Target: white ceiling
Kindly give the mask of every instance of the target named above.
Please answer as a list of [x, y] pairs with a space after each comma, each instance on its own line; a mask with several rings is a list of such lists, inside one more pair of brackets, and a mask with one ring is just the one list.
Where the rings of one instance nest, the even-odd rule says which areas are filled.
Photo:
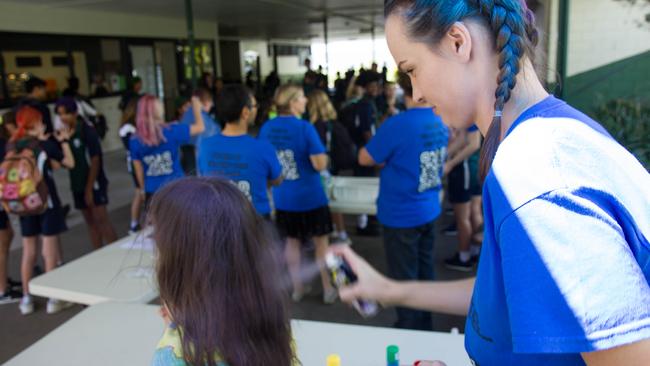
[[[193, 0], [195, 19], [218, 21], [220, 25], [220, 33], [224, 36], [252, 38], [306, 38], [323, 36], [323, 26], [322, 19], [327, 15], [330, 38], [347, 38], [357, 36], [362, 32], [369, 34], [373, 23], [378, 33], [383, 31], [383, 0]], [[185, 17], [185, 0], [22, 0], [21, 3], [76, 9], [148, 14], [175, 17]]]

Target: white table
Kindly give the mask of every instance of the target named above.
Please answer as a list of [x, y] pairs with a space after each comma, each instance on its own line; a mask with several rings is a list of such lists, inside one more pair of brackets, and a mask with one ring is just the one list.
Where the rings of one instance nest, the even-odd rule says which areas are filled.
[[379, 191], [379, 178], [375, 177], [345, 177], [333, 176], [331, 183], [326, 190], [329, 201], [329, 207], [332, 212], [348, 214], [363, 214], [376, 215], [377, 210], [376, 205], [376, 201]]
[[155, 282], [153, 264], [153, 243], [145, 238], [146, 234], [139, 234], [126, 237], [114, 243], [81, 257], [58, 268], [33, 279], [29, 285], [31, 294], [44, 297], [59, 299], [86, 305], [92, 305], [108, 301], [146, 303], [156, 298], [158, 294]]
[[[38, 365], [59, 366], [81, 366], [148, 365], [163, 330], [163, 323], [157, 312], [158, 306], [120, 303], [104, 303], [88, 308], [40, 340], [8, 362], [4, 366], [29, 366]], [[408, 365], [419, 359], [442, 359], [449, 366], [465, 366], [471, 365], [463, 346], [463, 336], [442, 333], [411, 331], [294, 320], [292, 326], [299, 358], [305, 366], [324, 366], [326, 358], [330, 353], [340, 354], [344, 366], [385, 366], [385, 347], [391, 343], [400, 346], [401, 364]]]

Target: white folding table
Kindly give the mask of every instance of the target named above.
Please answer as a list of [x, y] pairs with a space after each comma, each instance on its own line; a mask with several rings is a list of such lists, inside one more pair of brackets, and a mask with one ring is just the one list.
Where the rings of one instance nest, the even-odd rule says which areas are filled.
[[92, 305], [108, 301], [144, 303], [150, 302], [158, 296], [153, 268], [153, 242], [146, 238], [146, 231], [128, 236], [114, 243], [97, 250], [33, 279], [29, 285], [31, 294], [44, 297], [53, 298], [86, 305]]
[[[37, 365], [60, 366], [81, 366], [148, 365], [164, 327], [156, 306], [149, 305], [118, 303], [102, 303], [88, 308], [40, 340], [8, 362], [5, 366], [30, 366]], [[393, 344], [400, 346], [401, 365], [412, 365], [415, 360], [436, 359], [444, 361], [449, 366], [467, 366], [471, 364], [463, 345], [463, 336], [457, 334], [401, 330], [297, 320], [293, 320], [292, 325], [298, 356], [304, 366], [325, 366], [326, 357], [332, 353], [340, 354], [343, 366], [378, 366], [386, 364], [385, 353], [386, 346]]]

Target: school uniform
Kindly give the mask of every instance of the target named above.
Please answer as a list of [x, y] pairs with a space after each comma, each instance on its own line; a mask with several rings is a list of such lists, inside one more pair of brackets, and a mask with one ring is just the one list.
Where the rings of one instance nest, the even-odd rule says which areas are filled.
[[75, 161], [75, 167], [69, 170], [70, 185], [73, 196], [75, 209], [84, 209], [88, 208], [85, 200], [85, 192], [92, 158], [98, 157], [100, 162], [99, 170], [95, 182], [93, 182], [93, 197], [94, 205], [99, 206], [104, 206], [108, 204], [108, 180], [106, 177], [103, 166], [103, 157], [100, 139], [95, 129], [90, 123], [79, 117], [73, 134], [70, 138], [70, 148]]

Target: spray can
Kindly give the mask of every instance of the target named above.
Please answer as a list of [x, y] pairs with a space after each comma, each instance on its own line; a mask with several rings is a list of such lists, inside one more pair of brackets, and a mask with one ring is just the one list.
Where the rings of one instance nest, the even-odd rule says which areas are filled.
[[[354, 273], [349, 265], [342, 257], [329, 253], [328, 253], [325, 258], [326, 265], [330, 275], [330, 279], [334, 287], [338, 289], [338, 288], [352, 284], [357, 281], [357, 277]], [[371, 317], [377, 314], [380, 308], [378, 303], [374, 301], [362, 300], [356, 300], [353, 304], [354, 308], [365, 318]]]
[[399, 352], [399, 347], [395, 345], [391, 345], [386, 348], [387, 359], [387, 366], [399, 366], [399, 359], [400, 361]]

